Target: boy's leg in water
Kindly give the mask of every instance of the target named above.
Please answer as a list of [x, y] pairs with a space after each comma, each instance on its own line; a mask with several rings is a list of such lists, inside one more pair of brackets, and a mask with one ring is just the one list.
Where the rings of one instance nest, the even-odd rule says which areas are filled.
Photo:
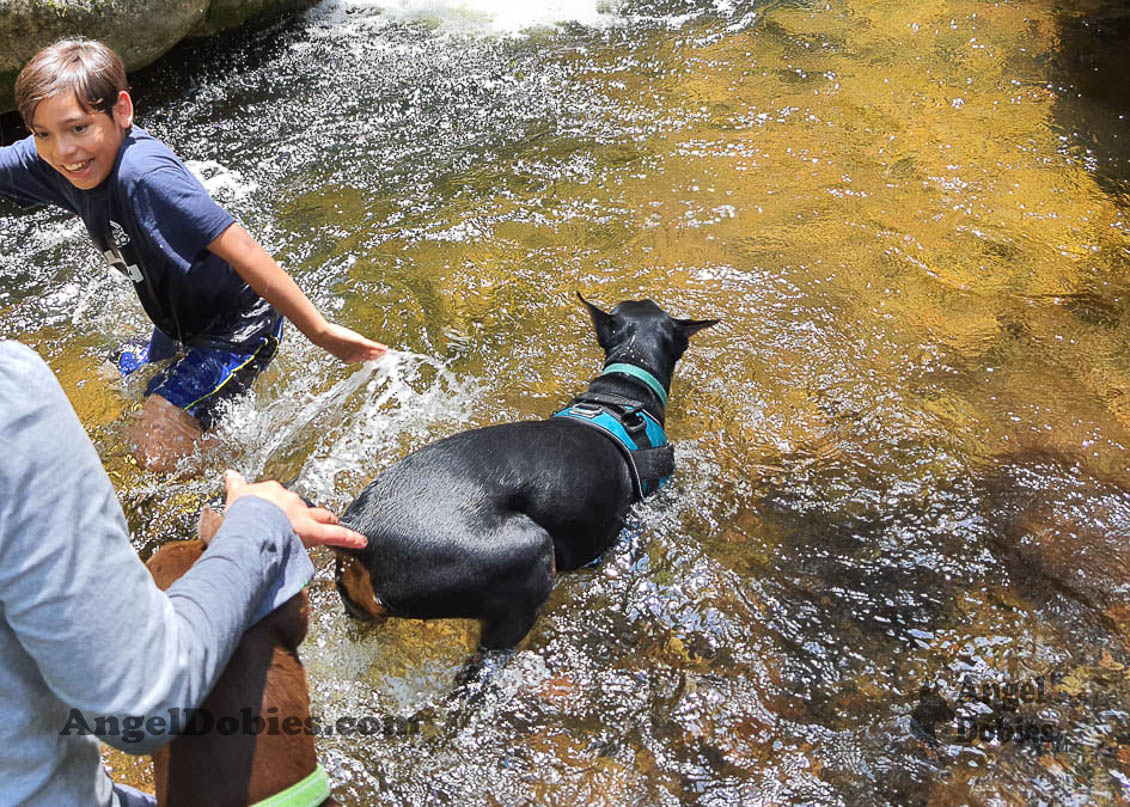
[[274, 332], [261, 340], [254, 350], [244, 353], [219, 349], [193, 348], [151, 380], [146, 391], [146, 400], [135, 422], [128, 427], [127, 434], [134, 446], [137, 458], [147, 469], [164, 472], [171, 471], [178, 461], [192, 452], [215, 421], [217, 404], [243, 393], [268, 364], [278, 348], [281, 329], [281, 319]]
[[156, 394], [146, 397], [144, 404], [126, 430], [127, 437], [134, 446], [136, 459], [148, 470], [160, 472], [172, 471], [180, 459], [192, 453], [203, 437], [204, 430], [200, 421], [160, 395]]

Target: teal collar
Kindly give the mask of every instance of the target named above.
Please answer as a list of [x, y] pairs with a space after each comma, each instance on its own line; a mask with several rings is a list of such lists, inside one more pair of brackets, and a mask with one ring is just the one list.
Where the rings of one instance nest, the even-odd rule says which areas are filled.
[[625, 363], [614, 363], [605, 367], [601, 374], [619, 373], [631, 376], [643, 382], [656, 394], [664, 408], [666, 408], [668, 396], [666, 391], [656, 377], [649, 372], [637, 366]]

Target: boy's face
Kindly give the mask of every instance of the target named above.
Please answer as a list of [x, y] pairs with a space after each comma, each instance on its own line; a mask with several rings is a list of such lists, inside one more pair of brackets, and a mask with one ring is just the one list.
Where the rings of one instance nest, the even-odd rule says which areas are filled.
[[86, 190], [95, 188], [107, 178], [112, 170], [120, 147], [133, 119], [132, 100], [127, 92], [122, 91], [110, 113], [84, 109], [74, 92], [62, 92], [41, 102], [36, 109], [30, 126], [39, 156], [65, 177], [75, 187]]

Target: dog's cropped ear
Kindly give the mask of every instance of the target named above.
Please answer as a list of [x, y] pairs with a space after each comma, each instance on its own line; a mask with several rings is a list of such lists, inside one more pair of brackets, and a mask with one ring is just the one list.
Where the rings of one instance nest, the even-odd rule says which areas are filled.
[[223, 521], [223, 516], [217, 512], [209, 505], [205, 505], [200, 514], [197, 529], [198, 537], [207, 545], [211, 541], [218, 531]]
[[611, 348], [614, 328], [612, 316], [588, 301], [577, 291], [577, 296], [588, 310], [596, 332], [599, 344], [606, 352]]
[[706, 320], [675, 319], [675, 323], [681, 334], [688, 338], [699, 331], [711, 327], [720, 321], [716, 319]]

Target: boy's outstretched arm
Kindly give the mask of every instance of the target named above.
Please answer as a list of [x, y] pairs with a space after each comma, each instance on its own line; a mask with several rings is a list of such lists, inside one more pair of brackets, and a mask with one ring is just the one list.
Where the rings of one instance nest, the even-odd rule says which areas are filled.
[[359, 362], [378, 358], [389, 350], [385, 345], [369, 339], [350, 329], [327, 321], [288, 274], [277, 263], [239, 224], [235, 222], [207, 246], [209, 250], [229, 263], [244, 281], [288, 319], [312, 342], [343, 361]]

